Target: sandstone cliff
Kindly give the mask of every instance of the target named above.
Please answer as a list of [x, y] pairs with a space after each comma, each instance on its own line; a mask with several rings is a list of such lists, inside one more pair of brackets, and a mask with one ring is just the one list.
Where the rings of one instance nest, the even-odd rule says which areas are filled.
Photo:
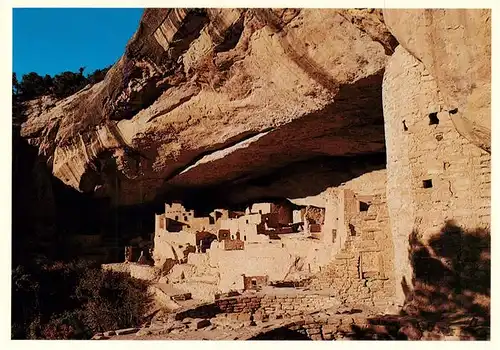
[[441, 109], [449, 113], [454, 125], [459, 133], [474, 144], [489, 152], [491, 147], [491, 10], [481, 10], [423, 9], [421, 10], [384, 10], [384, 18], [388, 27], [403, 47], [424, 64], [427, 69], [434, 78], [445, 102]]
[[[87, 88], [62, 101], [44, 101], [30, 113], [21, 134], [39, 149], [55, 176], [66, 184], [80, 191], [110, 198], [118, 205], [142, 203], [179, 189], [216, 187], [229, 184], [244, 188], [249, 181], [297, 166], [313, 169], [321, 168], [314, 159], [385, 152], [381, 98], [381, 81], [387, 59], [395, 47], [395, 40], [385, 27], [380, 10], [257, 10], [215, 9], [199, 10], [177, 9], [155, 9], [145, 11], [138, 30], [129, 43], [125, 53], [109, 72], [103, 82]], [[263, 194], [250, 191], [245, 199], [250, 200]]]
[[[361, 230], [367, 241], [375, 241], [371, 225], [377, 225], [382, 240], [389, 242], [380, 252], [391, 275], [389, 283], [399, 304], [412, 298], [411, 289], [416, 286], [432, 307], [459, 308], [489, 307], [489, 269], [491, 97], [491, 57], [490, 10], [383, 10], [379, 10], [247, 9], [156, 9], [145, 11], [139, 27], [122, 56], [103, 81], [59, 102], [46, 97], [29, 103], [27, 119], [21, 135], [36, 147], [54, 176], [73, 189], [95, 197], [109, 198], [118, 207], [172, 199], [188, 199], [218, 207], [220, 203], [240, 204], [266, 198], [285, 197], [298, 204], [323, 206], [332, 199], [333, 187], [347, 188], [363, 195], [378, 195], [380, 211], [375, 220], [367, 214]], [[349, 265], [354, 280], [359, 282], [360, 260], [355, 240], [354, 249]], [[442, 302], [456, 291], [455, 282], [465, 292], [447, 306]], [[329, 284], [337, 268], [331, 268], [318, 280]], [[146, 221], [152, 222], [152, 209], [145, 212]], [[478, 270], [481, 279], [470, 278]], [[441, 274], [432, 282], [433, 273]]]

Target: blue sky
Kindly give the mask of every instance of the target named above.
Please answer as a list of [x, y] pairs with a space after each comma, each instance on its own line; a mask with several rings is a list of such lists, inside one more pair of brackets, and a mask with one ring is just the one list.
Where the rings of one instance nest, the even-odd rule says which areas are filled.
[[13, 71], [17, 73], [19, 80], [24, 73], [35, 72], [42, 76], [46, 74], [53, 75], [66, 71], [78, 71], [79, 67], [86, 66], [85, 75], [116, 62], [124, 52], [125, 46], [137, 29], [143, 9], [131, 8], [19, 8], [13, 10]]

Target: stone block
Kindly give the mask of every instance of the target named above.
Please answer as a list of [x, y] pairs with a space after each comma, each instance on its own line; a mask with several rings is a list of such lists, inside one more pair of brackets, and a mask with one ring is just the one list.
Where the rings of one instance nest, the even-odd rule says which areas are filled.
[[114, 331], [107, 331], [102, 334], [107, 337], [108, 337], [116, 335], [116, 332]]
[[153, 333], [150, 329], [146, 328], [144, 328], [140, 329], [137, 333], [134, 334], [138, 337], [145, 336], [153, 334]]
[[337, 328], [337, 332], [339, 332], [348, 333], [352, 331], [352, 324], [348, 323], [344, 323], [340, 324]]
[[333, 334], [329, 333], [327, 334], [323, 334], [323, 339], [326, 340], [332, 340], [334, 339]]
[[238, 314], [238, 318], [237, 316], [238, 321], [250, 321], [251, 319], [251, 314], [247, 312], [246, 313], [242, 313]]
[[97, 335], [95, 335], [90, 339], [93, 340], [105, 340], [110, 338], [108, 337], [107, 337], [101, 334], [102, 335], [95, 334]]
[[344, 252], [342, 254], [342, 252], [335, 255], [335, 259], [340, 259], [345, 260], [354, 259], [355, 257], [356, 256], [352, 253]]
[[[322, 326], [322, 333], [324, 334], [333, 333], [337, 331], [337, 324], [333, 324], [329, 323]], [[330, 321], [330, 320], [331, 319], [327, 320]]]
[[292, 325], [301, 327], [305, 325], [306, 322], [302, 319], [303, 320], [297, 320], [292, 323]]
[[116, 333], [116, 335], [124, 335], [131, 334], [135, 333], [139, 331], [139, 328], [128, 328], [124, 329], [120, 329], [115, 331]]
[[316, 334], [320, 334], [321, 332], [321, 327], [317, 326], [319, 325], [314, 324], [312, 327], [307, 328], [307, 333], [310, 335]]
[[195, 319], [192, 324], [192, 328], [195, 329], [199, 329], [207, 327], [211, 325], [211, 323], [209, 319]]
[[265, 314], [261, 312], [255, 312], [253, 315], [253, 320], [256, 321], [262, 321], [264, 317]]

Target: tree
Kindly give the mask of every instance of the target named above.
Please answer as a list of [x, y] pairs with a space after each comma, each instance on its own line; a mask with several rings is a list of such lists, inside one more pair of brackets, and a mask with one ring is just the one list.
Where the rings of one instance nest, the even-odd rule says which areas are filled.
[[83, 66], [78, 69], [78, 73], [69, 71], [58, 74], [53, 77], [47, 74], [43, 78], [34, 72], [23, 75], [21, 81], [18, 81], [16, 73], [12, 74], [12, 85], [13, 101], [18, 102], [29, 100], [44, 95], [54, 95], [59, 98], [63, 98], [75, 93], [83, 88], [88, 84], [94, 84], [103, 80], [111, 66], [111, 65], [102, 69], [98, 69], [86, 76], [83, 74], [86, 68]]
[[63, 98], [75, 93], [84, 87], [87, 83], [86, 78], [82, 75], [78, 73], [75, 73], [68, 71], [62, 73], [57, 75], [53, 78], [54, 88], [54, 94], [58, 97]]
[[19, 83], [17, 79], [17, 76], [15, 72], [13, 72], [12, 75], [12, 90], [13, 96], [16, 95], [17, 95], [19, 87]]
[[25, 100], [31, 99], [41, 95], [45, 92], [43, 78], [35, 72], [33, 72], [23, 75], [22, 80], [19, 84], [19, 93], [22, 99]]
[[53, 78], [49, 75], [48, 74], [43, 78], [44, 92], [47, 94], [52, 93], [53, 88], [54, 86], [53, 82]]
[[111, 65], [102, 69], [97, 69], [92, 73], [87, 76], [88, 82], [89, 83], [91, 84], [95, 84], [103, 80], [104, 80], [105, 77], [107, 73], [111, 67]]

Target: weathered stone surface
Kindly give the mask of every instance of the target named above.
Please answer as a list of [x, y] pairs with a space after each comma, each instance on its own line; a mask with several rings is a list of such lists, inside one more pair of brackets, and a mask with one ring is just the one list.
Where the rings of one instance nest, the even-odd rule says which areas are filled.
[[[384, 150], [380, 88], [390, 36], [381, 21], [380, 11], [358, 11], [353, 17], [344, 10], [308, 9], [288, 11], [264, 9], [145, 10], [140, 28], [129, 43], [125, 54], [111, 69], [103, 82], [87, 88], [41, 112], [31, 112], [21, 134], [40, 149], [55, 176], [78, 191], [111, 197], [116, 204], [133, 204], [153, 199], [157, 194], [183, 187], [214, 186], [236, 180], [249, 179], [296, 162], [319, 156], [344, 156]], [[363, 30], [363, 22], [369, 23], [369, 36]]]
[[198, 329], [204, 328], [210, 326], [211, 324], [210, 320], [206, 319], [195, 319], [193, 322], [193, 328]]
[[384, 19], [391, 32], [405, 49], [422, 62], [430, 75], [435, 78], [438, 87], [444, 101], [442, 108], [449, 113], [454, 125], [459, 133], [474, 144], [489, 152], [491, 147], [491, 9], [413, 9], [409, 10], [389, 9], [384, 9]]
[[[477, 189], [483, 186], [489, 189], [489, 170], [483, 177], [479, 160], [490, 161], [490, 155], [467, 141], [464, 143], [453, 125], [450, 115], [443, 111], [443, 102], [436, 82], [424, 66], [400, 45], [389, 61], [385, 72], [383, 84], [383, 100], [386, 129], [387, 159], [387, 200], [395, 255], [394, 259], [395, 283], [398, 299], [401, 304], [405, 297], [403, 288], [411, 289], [412, 279], [412, 263], [408, 256], [409, 243], [412, 233], [416, 233], [424, 245], [434, 235], [439, 235], [447, 220], [453, 219], [462, 230], [490, 229], [490, 217], [479, 215], [481, 208], [490, 208], [490, 198], [477, 196]], [[440, 140], [433, 137], [437, 132], [443, 136]], [[431, 116], [437, 117], [437, 123], [431, 123]], [[472, 249], [484, 249], [478, 246]], [[454, 208], [461, 208], [460, 213]]]
[[[343, 337], [353, 338], [354, 325], [370, 328], [364, 315], [329, 318], [325, 315], [301, 318], [309, 312], [343, 304], [360, 314], [353, 306], [361, 304], [386, 310], [395, 294], [400, 305], [407, 298], [406, 314], [429, 312], [435, 305], [418, 305], [420, 298], [433, 298], [440, 308], [457, 309], [444, 286], [458, 274], [458, 269], [467, 265], [468, 254], [448, 252], [454, 247], [428, 243], [447, 221], [453, 218], [464, 229], [490, 228], [489, 83], [489, 12], [417, 11], [387, 12], [392, 21], [391, 28], [402, 44], [394, 51], [395, 41], [383, 23], [380, 10], [217, 10], [147, 10], [123, 57], [110, 71], [105, 80], [62, 101], [33, 103], [22, 133], [43, 155], [55, 176], [79, 191], [112, 198], [115, 205], [138, 204], [166, 195], [174, 197], [205, 190], [236, 204], [262, 197], [287, 197], [297, 204], [309, 205], [305, 219], [323, 224], [319, 245], [333, 247], [330, 254], [303, 243], [289, 250], [282, 243], [252, 252], [250, 247], [224, 260], [217, 260], [215, 248], [207, 261], [188, 259], [188, 264], [173, 265], [181, 253], [171, 245], [155, 253], [165, 256], [162, 272], [170, 272], [167, 280], [200, 300], [213, 301], [214, 294], [233, 289], [249, 269], [281, 281], [308, 265], [308, 275], [315, 271], [310, 290], [328, 289], [328, 294], [300, 296], [288, 292], [274, 298], [233, 298], [176, 313], [182, 321], [169, 325], [174, 337], [205, 332], [214, 313], [227, 311], [229, 322], [213, 321], [222, 328], [245, 333], [253, 320], [296, 320], [290, 329], [305, 331], [314, 339]], [[434, 287], [439, 298], [427, 292], [412, 296], [415, 281], [437, 270], [427, 262], [419, 276], [413, 265], [419, 256], [446, 271]], [[479, 286], [455, 299], [456, 304], [489, 308], [489, 285]], [[407, 324], [398, 324], [395, 331], [412, 339], [433, 337]], [[156, 281], [161, 273], [150, 267], [136, 270], [129, 264], [133, 276]], [[481, 252], [472, 270], [477, 276], [489, 267], [489, 249]], [[296, 260], [297, 251], [306, 247], [312, 263]], [[476, 45], [468, 39], [473, 28], [484, 35]], [[171, 300], [165, 293], [156, 296], [167, 305]], [[138, 330], [117, 330], [119, 336]], [[382, 168], [387, 147], [387, 171]], [[337, 156], [357, 156], [340, 162]], [[483, 240], [476, 234], [472, 242]]]

